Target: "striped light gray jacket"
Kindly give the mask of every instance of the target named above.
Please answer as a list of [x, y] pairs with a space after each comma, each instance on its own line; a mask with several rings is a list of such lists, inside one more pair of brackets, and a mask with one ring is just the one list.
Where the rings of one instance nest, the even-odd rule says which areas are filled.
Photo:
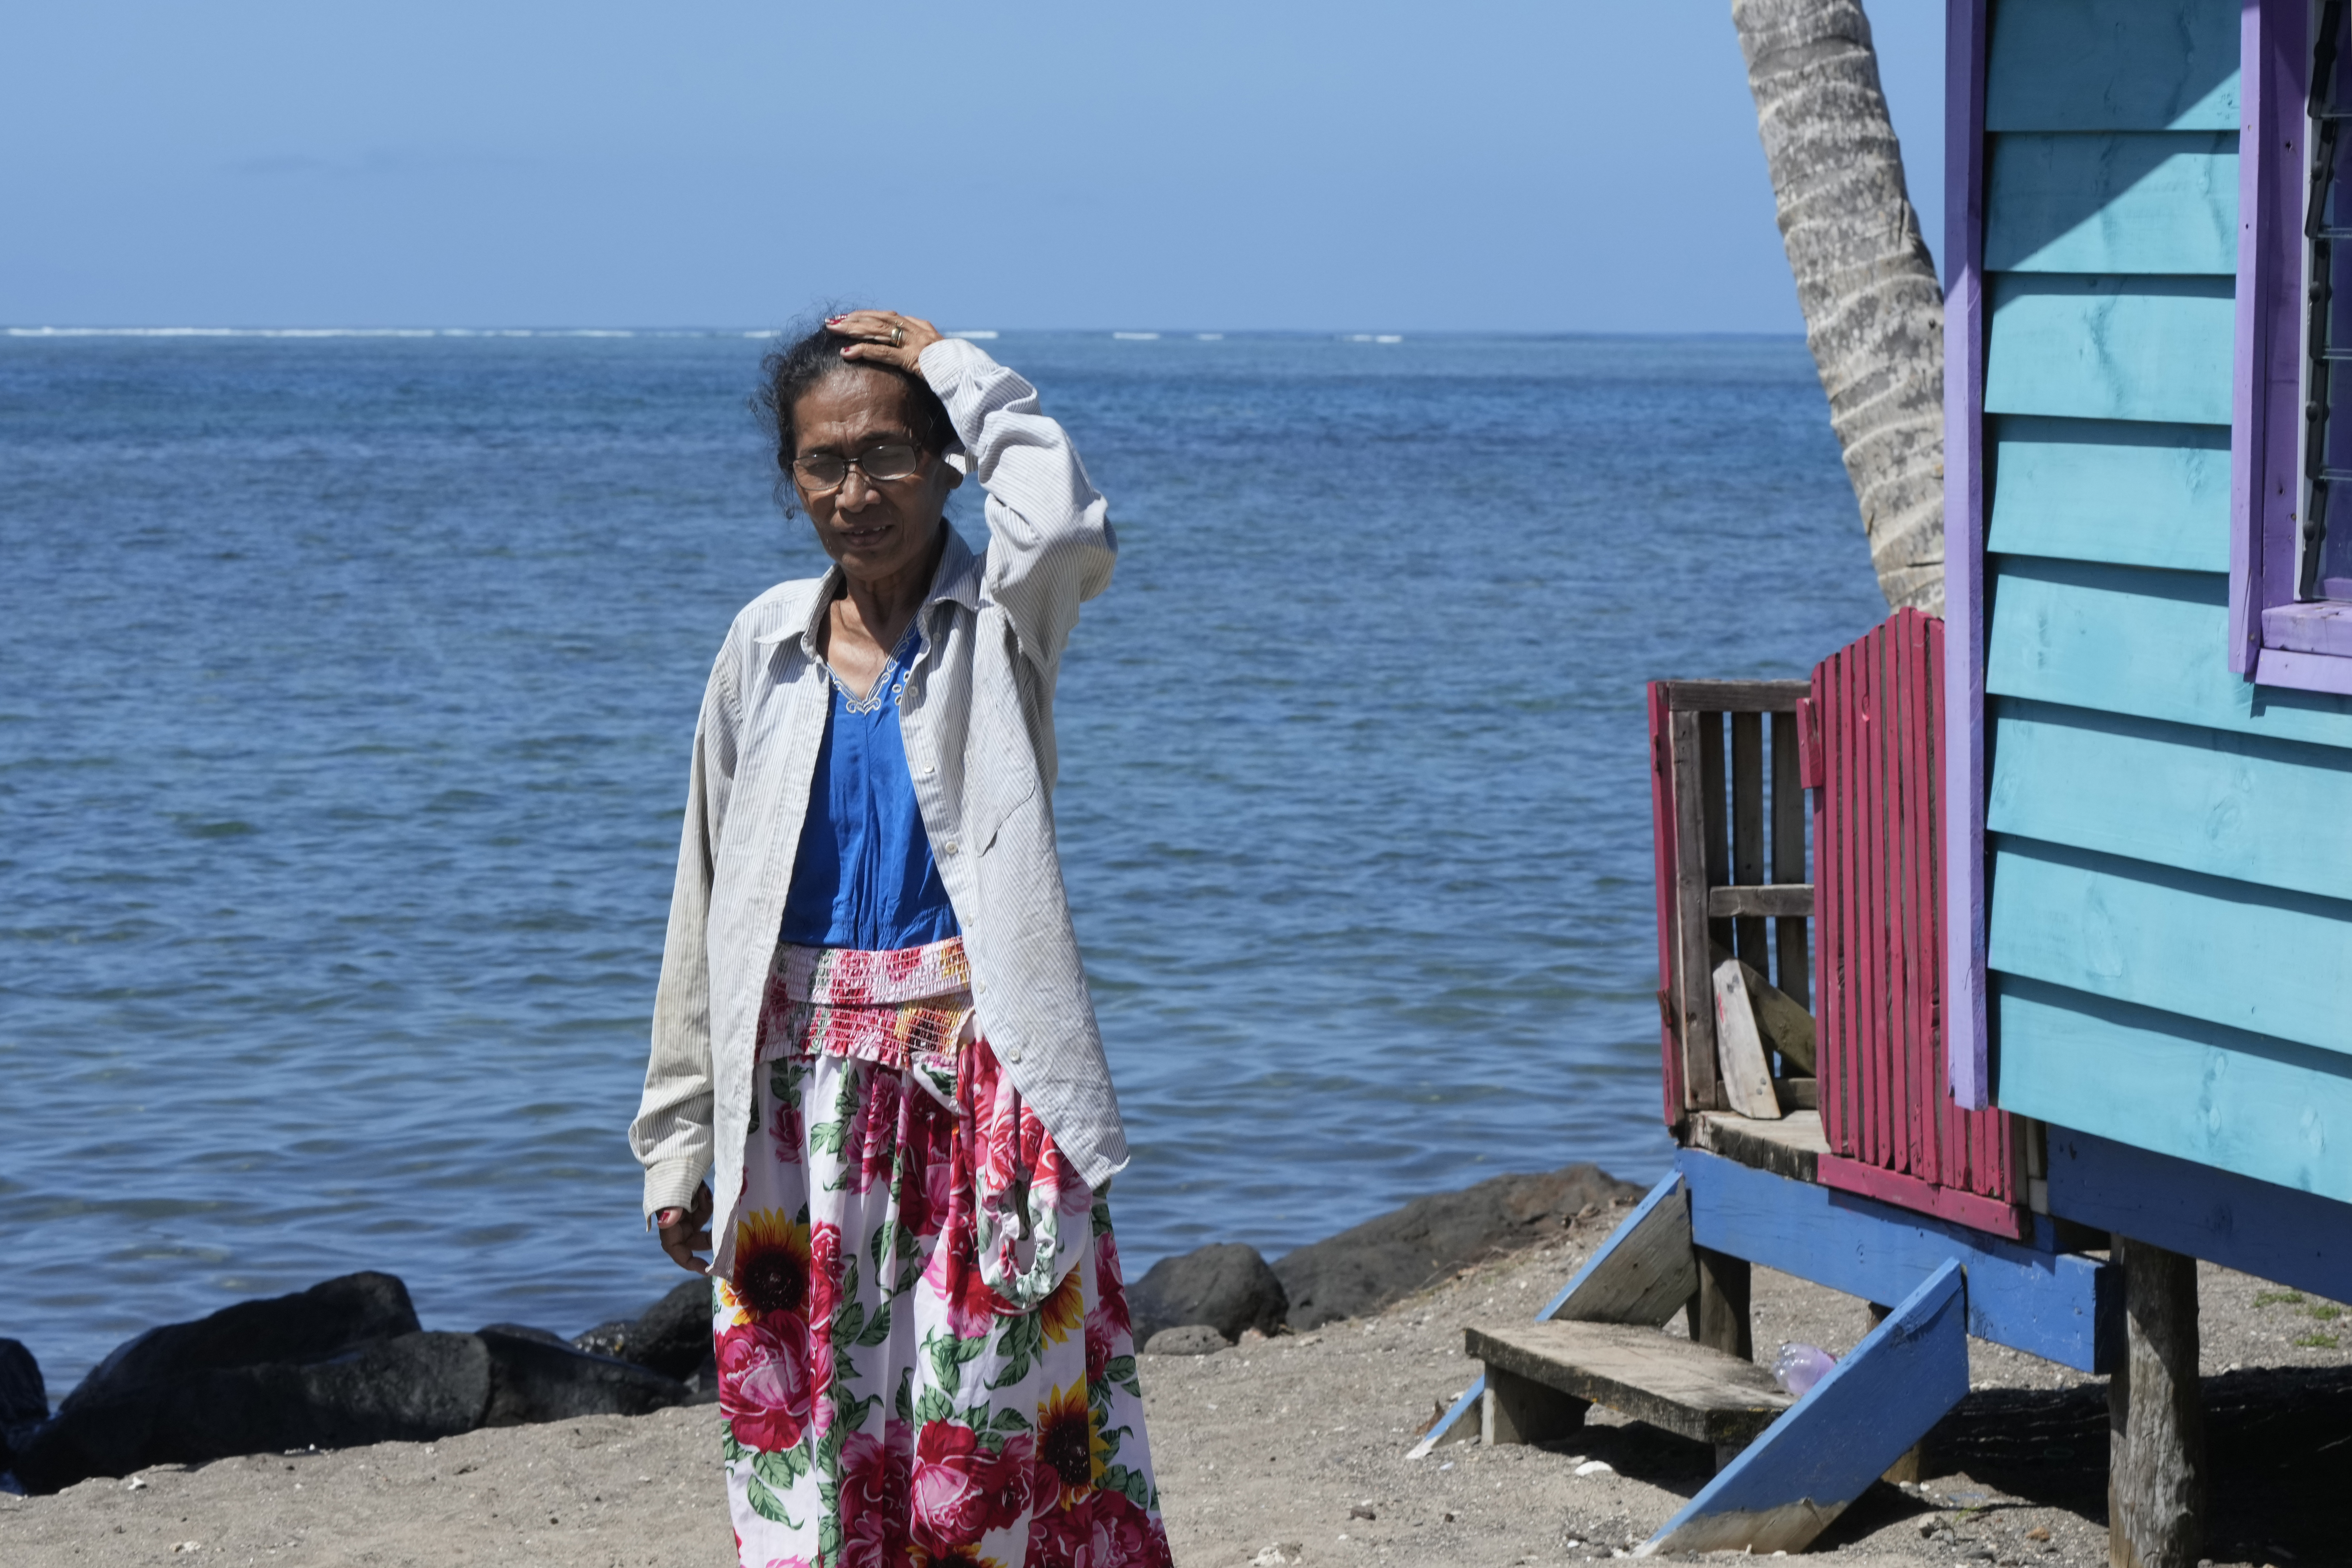
[[[985, 489], [989, 545], [977, 556], [951, 531], [919, 622], [920, 642], [900, 705], [900, 724], [923, 822], [967, 945], [980, 1025], [1017, 1086], [1085, 1180], [1098, 1186], [1127, 1163], [1127, 1145], [1072, 926], [1057, 856], [1051, 795], [1057, 770], [1051, 709], [1060, 658], [1085, 601], [1108, 586], [1117, 547], [1105, 509], [1061, 426], [1041, 414], [1034, 388], [966, 341], [948, 339], [925, 349], [919, 365], [952, 416], [971, 473]], [[695, 737], [689, 789], [642, 1101], [629, 1137], [645, 1172], [645, 1212], [686, 1205], [705, 1171], [714, 1171], [716, 1271], [730, 1268], [761, 995], [778, 937], [831, 695], [816, 642], [838, 581], [837, 573], [779, 584], [738, 614], [709, 675]]]

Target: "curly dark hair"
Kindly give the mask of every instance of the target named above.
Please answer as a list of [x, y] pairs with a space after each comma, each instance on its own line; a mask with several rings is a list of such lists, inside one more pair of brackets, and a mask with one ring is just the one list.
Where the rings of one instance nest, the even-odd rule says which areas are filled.
[[750, 400], [752, 410], [774, 442], [779, 476], [775, 494], [788, 512], [795, 508], [790, 472], [798, 449], [793, 413], [800, 399], [825, 378], [855, 367], [898, 378], [908, 388], [906, 406], [911, 433], [925, 451], [938, 457], [957, 444], [953, 423], [940, 397], [920, 375], [873, 361], [844, 361], [840, 351], [857, 340], [828, 330], [824, 321], [842, 311], [831, 310], [789, 327], [761, 363], [761, 383]]

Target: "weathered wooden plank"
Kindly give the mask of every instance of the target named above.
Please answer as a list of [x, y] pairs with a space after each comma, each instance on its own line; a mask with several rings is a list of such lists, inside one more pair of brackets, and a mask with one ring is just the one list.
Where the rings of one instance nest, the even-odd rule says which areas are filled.
[[[1817, 1032], [1813, 1017], [1792, 998], [1766, 981], [1752, 966], [1741, 965], [1742, 976], [1765, 1045], [1781, 1054], [1794, 1068], [1809, 1075], [1816, 1071]], [[1732, 956], [1719, 948], [1712, 948], [1711, 955], [1717, 967]]]
[[1747, 886], [1715, 887], [1709, 890], [1706, 908], [1709, 916], [1716, 919], [1747, 916], [1802, 919], [1813, 913], [1814, 890], [1810, 885], [1767, 883]]
[[1817, 1110], [1791, 1109], [1779, 1120], [1759, 1121], [1724, 1112], [1701, 1112], [1692, 1119], [1691, 1145], [1748, 1166], [1797, 1181], [1814, 1182], [1820, 1158], [1828, 1152]]
[[[2053, 1126], [2049, 1131], [2047, 1182], [2052, 1213], [2094, 1229], [2142, 1237], [2168, 1248], [2343, 1302], [2352, 1303], [2352, 1205], [2296, 1186], [2286, 1186], [2065, 1127]], [[2279, 1100], [2284, 1108], [2300, 1108], [2300, 1096]], [[2221, 1120], [2235, 1123], [2232, 1106], [2223, 1108]]]
[[1994, 830], [2271, 887], [2341, 897], [2352, 888], [2352, 751], [2002, 698], [1995, 702], [1994, 775], [1988, 800], [1988, 826]]
[[1986, 369], [1985, 412], [1991, 414], [2219, 425], [2229, 422], [2234, 341], [2233, 280], [2211, 278], [2084, 277], [2008, 272], [1990, 279], [1991, 321]]
[[2230, 433], [2226, 426], [2168, 425], [2009, 416], [1997, 420], [1994, 437], [1997, 468], [1987, 547], [1995, 553], [2049, 556], [2185, 572], [2226, 573], [2229, 564]]
[[1622, 1222], [1562, 1289], [1536, 1315], [1536, 1319], [1622, 1323], [1653, 1327], [1666, 1323], [1697, 1289], [1697, 1275], [1690, 1232], [1687, 1200], [1679, 1173], [1668, 1173]]
[[2013, 1242], [1863, 1197], [1758, 1172], [1703, 1152], [1685, 1149], [1675, 1162], [1689, 1185], [1694, 1241], [1868, 1300], [1903, 1300], [1947, 1262], [1957, 1258], [1968, 1271], [1968, 1332], [2090, 1373], [2112, 1369], [2120, 1298], [2105, 1265], [2086, 1257], [2054, 1252], [2053, 1239], [2039, 1229], [2032, 1244]]
[[[1705, 876], [1709, 889], [1731, 882], [1727, 765], [1723, 715], [1703, 712], [1697, 715]], [[1709, 920], [1709, 941], [1729, 948], [1737, 942], [1732, 921]]]
[[2234, 131], [2238, 126], [2240, 38], [2238, 0], [2005, 0], [1993, 10], [1988, 42], [1984, 115], [1988, 131]]
[[1669, 752], [1670, 720], [1661, 682], [1652, 681], [1647, 689], [1651, 761], [1654, 889], [1655, 903], [1663, 1113], [1666, 1126], [1678, 1127], [1685, 1114], [1681, 1042], [1676, 1019], [1678, 989], [1675, 978], [1675, 816]]
[[2000, 561], [1986, 679], [1990, 692], [2333, 746], [2352, 746], [2352, 698], [2249, 685], [2226, 668], [2227, 581], [2222, 577], [2011, 557]]
[[1465, 1353], [1483, 1363], [1695, 1440], [1711, 1443], [1736, 1443], [1753, 1438], [1794, 1403], [1766, 1370], [1746, 1360], [1639, 1327], [1551, 1321], [1531, 1324], [1480, 1324], [1465, 1329]]
[[2352, 903], [2210, 877], [2036, 840], [1995, 835], [1990, 963], [1994, 970], [2351, 1056], [2352, 1047]]
[[1701, 917], [1708, 886], [1700, 750], [1701, 716], [1695, 712], [1671, 712], [1669, 719], [1669, 756], [1675, 808], [1675, 1026], [1681, 1047], [1681, 1065], [1687, 1109], [1714, 1109], [1719, 1104], [1712, 1012], [1711, 964], [1707, 924]]
[[1660, 682], [1670, 711], [1760, 712], [1790, 710], [1807, 691], [1804, 680], [1677, 679]]
[[[1759, 886], [1765, 879], [1763, 715], [1745, 712], [1730, 714], [1731, 850], [1733, 883]], [[1746, 916], [1735, 921], [1735, 951], [1747, 963], [1769, 970], [1765, 921], [1759, 917]]]
[[1727, 958], [1714, 970], [1712, 981], [1718, 1061], [1727, 1108], [1751, 1119], [1776, 1120], [1781, 1114], [1772, 1089], [1769, 1068], [1739, 961]]
[[1958, 1262], [1948, 1260], [1880, 1322], [1857, 1347], [1634, 1552], [1643, 1556], [1672, 1552], [1745, 1551], [1753, 1553], [1801, 1551], [1968, 1394], [1967, 1290]]
[[1992, 138], [1989, 163], [1984, 264], [1989, 269], [2094, 274], [2235, 275], [2239, 171], [2235, 132], [2100, 134], [2005, 134]]
[[1801, 749], [1797, 714], [1785, 711], [1771, 716], [1769, 737], [1771, 789], [1771, 878], [1774, 885], [1808, 887], [1805, 909], [1783, 912], [1775, 921], [1773, 977], [1779, 988], [1803, 1009], [1811, 1006], [1810, 951], [1808, 919], [1812, 912], [1806, 846], [1806, 804], [1800, 776]]
[[[2084, 1134], [2125, 1143], [2215, 1176], [2212, 1204], [2196, 1211], [2194, 1223], [2217, 1225], [2220, 1236], [2260, 1237], [2259, 1221], [2274, 1217], [2280, 1228], [2242, 1256], [2221, 1251], [2180, 1229], [2134, 1219], [2147, 1238], [2267, 1277], [2310, 1279], [2294, 1260], [2305, 1255], [2282, 1243], [2293, 1220], [2315, 1240], [2330, 1234], [2320, 1211], [2287, 1209], [2255, 1215], [2255, 1192], [2220, 1182], [2221, 1172], [2261, 1184], [2263, 1194], [2284, 1189], [2352, 1205], [2352, 1165], [2341, 1152], [2352, 1143], [2352, 1057], [2011, 976], [1999, 977], [1994, 1002], [2002, 1037], [2000, 1101], [2013, 1112], [2051, 1121], [2049, 1200], [2053, 1214], [2131, 1233], [2129, 1226], [2103, 1220], [2126, 1197], [2123, 1185], [2148, 1165], [2108, 1150], [2097, 1169], [2062, 1157], [2068, 1138]], [[2312, 1285], [2352, 1301], [2352, 1210], [2333, 1209], [2333, 1285]], [[2185, 1173], [2144, 1194], [2147, 1202], [2191, 1210], [2190, 1177]]]

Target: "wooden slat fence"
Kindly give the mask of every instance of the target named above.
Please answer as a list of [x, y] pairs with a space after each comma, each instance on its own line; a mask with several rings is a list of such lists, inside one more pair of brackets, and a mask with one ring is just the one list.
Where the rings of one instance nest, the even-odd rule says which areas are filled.
[[1678, 1127], [1692, 1110], [1722, 1109], [1709, 951], [1718, 945], [1735, 953], [1801, 1004], [1810, 1005], [1811, 887], [1807, 876], [1806, 827], [1797, 710], [1810, 689], [1803, 681], [1676, 680], [1651, 682], [1648, 696], [1653, 763], [1654, 854], [1658, 908], [1661, 1037], [1664, 1121]]
[[1944, 1062], [1946, 964], [1943, 914], [1943, 622], [1907, 608], [1817, 667], [1801, 710], [1803, 783], [1812, 793], [1818, 948], [1818, 1097], [1829, 1152], [1819, 1161], [1822, 1182], [2000, 1234], [2021, 1237], [2028, 1222], [2020, 1129], [2002, 1111], [1963, 1112], [1948, 1095]]

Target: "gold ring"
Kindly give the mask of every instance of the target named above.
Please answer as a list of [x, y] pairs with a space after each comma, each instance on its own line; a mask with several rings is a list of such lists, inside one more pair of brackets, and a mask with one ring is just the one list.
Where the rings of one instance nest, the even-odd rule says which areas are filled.
[[890, 342], [894, 347], [902, 346], [904, 337], [903, 327], [894, 326], [892, 330]]

